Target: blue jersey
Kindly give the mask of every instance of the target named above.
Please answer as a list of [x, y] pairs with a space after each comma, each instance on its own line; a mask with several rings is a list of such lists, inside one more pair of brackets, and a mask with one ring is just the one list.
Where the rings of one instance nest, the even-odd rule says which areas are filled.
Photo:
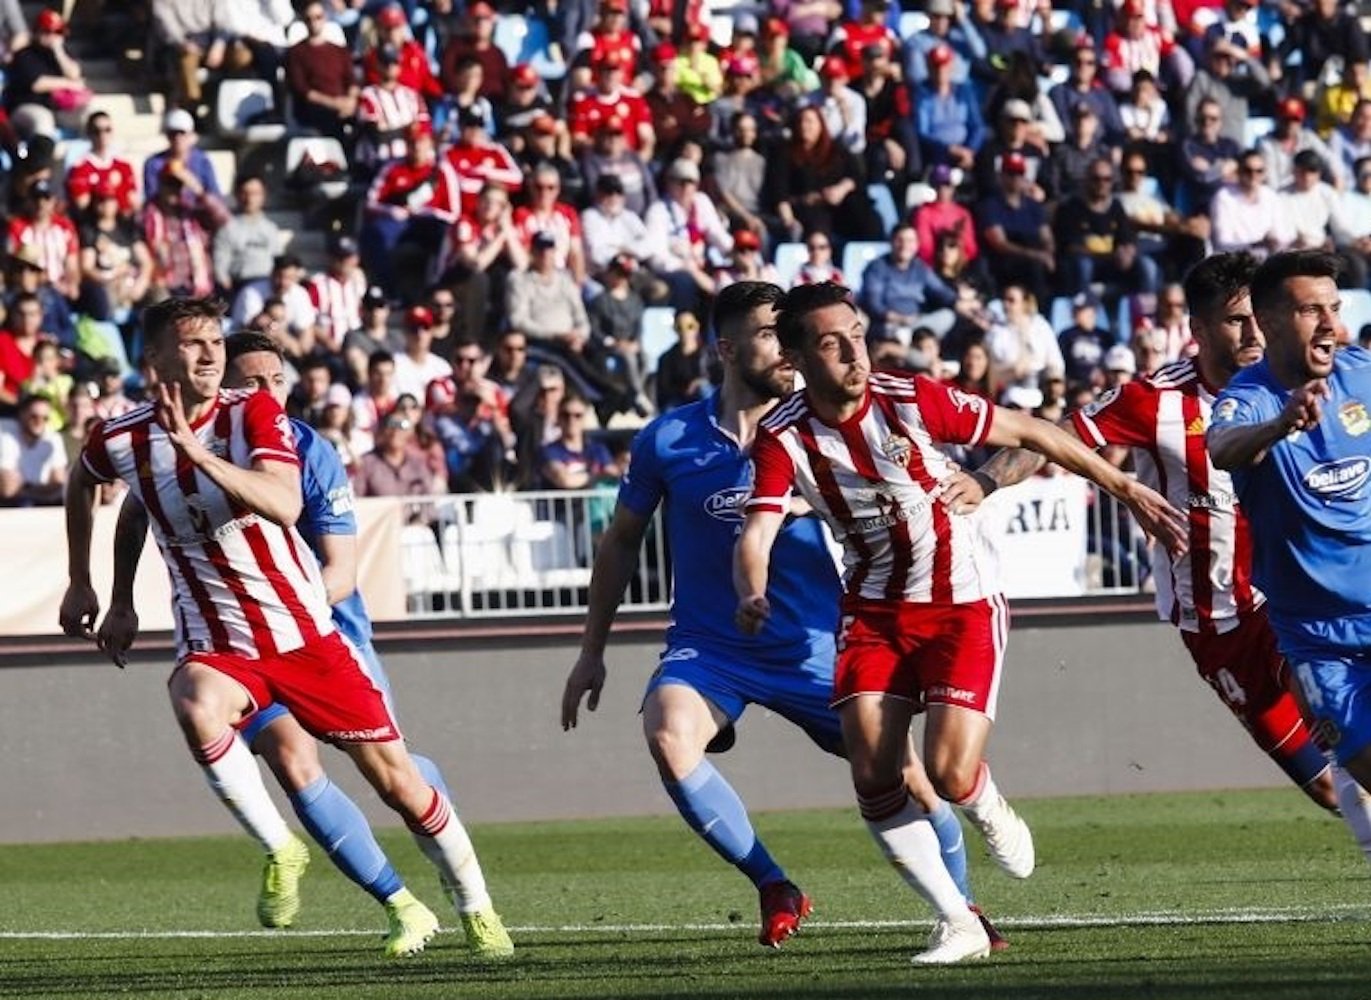
[[[354, 512], [354, 496], [347, 474], [335, 447], [303, 421], [291, 419], [302, 464], [303, 507], [296, 527], [321, 563], [320, 535], [356, 535], [358, 530]], [[332, 618], [336, 627], [359, 648], [371, 643], [372, 626], [360, 592], [355, 589], [350, 595], [332, 606]]]
[[[1288, 657], [1371, 647], [1371, 434], [1371, 354], [1356, 347], [1337, 351], [1320, 424], [1308, 432], [1296, 432], [1275, 443], [1261, 463], [1232, 472], [1234, 486], [1253, 529], [1253, 573], [1255, 582], [1268, 595], [1270, 620]], [[1210, 424], [1214, 429], [1263, 423], [1279, 416], [1289, 396], [1264, 361], [1240, 371], [1216, 400]]]
[[735, 627], [736, 596], [732, 584], [732, 553], [743, 522], [743, 505], [752, 488], [752, 463], [735, 440], [718, 425], [715, 396], [674, 409], [651, 422], [634, 439], [629, 469], [620, 486], [619, 501], [639, 516], [649, 517], [660, 503], [665, 503], [664, 521], [673, 564], [673, 605], [667, 639], [669, 645], [703, 644], [713, 649], [735, 650], [753, 661], [790, 661], [806, 658], [818, 644], [831, 646], [837, 622], [840, 593], [838, 573], [817, 517], [790, 518], [779, 533], [772, 555], [768, 596], [773, 614], [757, 636], [747, 636]]

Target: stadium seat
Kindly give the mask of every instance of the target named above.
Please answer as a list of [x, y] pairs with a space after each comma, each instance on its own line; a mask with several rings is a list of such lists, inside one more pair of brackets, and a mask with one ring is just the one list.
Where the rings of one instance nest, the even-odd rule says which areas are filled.
[[287, 130], [283, 121], [254, 123], [253, 118], [275, 111], [272, 87], [267, 80], [230, 78], [219, 83], [216, 101], [215, 118], [218, 135], [229, 140], [252, 143], [273, 143], [283, 138]]
[[519, 62], [525, 62], [531, 65], [543, 80], [560, 80], [567, 74], [567, 66], [562, 56], [553, 54], [551, 46], [552, 39], [546, 21], [538, 17], [528, 17], [525, 22], [526, 29], [519, 55]]
[[640, 329], [640, 340], [645, 374], [655, 373], [660, 356], [677, 342], [674, 326], [676, 310], [667, 306], [654, 306], [647, 308], [644, 312]]
[[298, 136], [289, 140], [286, 151], [285, 176], [292, 177], [307, 153], [316, 164], [333, 163], [338, 167], [339, 180], [324, 181], [318, 185], [318, 190], [325, 198], [332, 199], [339, 198], [347, 192], [349, 185], [349, 167], [343, 146], [336, 138], [321, 136]]
[[438, 542], [431, 529], [422, 525], [409, 525], [402, 528], [400, 540], [400, 558], [401, 574], [406, 588], [407, 604], [411, 612], [427, 607], [427, 595], [447, 592], [449, 582], [446, 567]]
[[1084, 30], [1084, 24], [1080, 14], [1074, 10], [1056, 8], [1051, 11], [1049, 29], [1054, 34], [1064, 30], [1079, 34]]
[[861, 277], [867, 266], [874, 260], [890, 251], [890, 243], [886, 241], [852, 241], [845, 246], [840, 267], [848, 286], [854, 293], [861, 289]]
[[1133, 298], [1129, 295], [1124, 295], [1119, 298], [1117, 306], [1117, 314], [1115, 318], [1115, 334], [1118, 342], [1126, 344], [1131, 342], [1133, 331], [1133, 319], [1132, 314]]
[[513, 563], [522, 576], [541, 588], [584, 587], [590, 583], [591, 570], [582, 564], [577, 555], [572, 533], [568, 526], [556, 521], [533, 521], [516, 531], [513, 543]]
[[1275, 127], [1275, 121], [1273, 117], [1249, 116], [1244, 129], [1244, 149], [1250, 149], [1256, 146], [1259, 140], [1272, 133]]
[[1371, 323], [1371, 291], [1363, 289], [1340, 289], [1341, 317], [1354, 343], [1358, 339], [1361, 328]]
[[1059, 335], [1073, 324], [1073, 315], [1072, 298], [1068, 296], [1056, 296], [1051, 302], [1048, 320], [1054, 332]]
[[777, 274], [777, 283], [783, 288], [789, 289], [793, 284], [800, 268], [806, 261], [808, 257], [808, 252], [806, 244], [802, 242], [785, 242], [777, 245], [775, 249], [774, 264]]
[[898, 33], [902, 39], [907, 41], [917, 34], [928, 30], [929, 24], [929, 18], [927, 14], [921, 11], [904, 11], [899, 15]]
[[937, 196], [936, 191], [931, 185], [921, 182], [913, 182], [906, 188], [906, 202], [905, 207], [907, 211], [911, 212], [921, 206], [935, 200]]
[[867, 186], [868, 195], [877, 214], [881, 219], [884, 230], [887, 235], [891, 233], [900, 220], [892, 192], [885, 183], [874, 183]]
[[522, 61], [525, 42], [529, 32], [528, 22], [523, 14], [513, 13], [503, 13], [495, 19], [495, 23], [492, 41], [502, 52], [511, 66]]

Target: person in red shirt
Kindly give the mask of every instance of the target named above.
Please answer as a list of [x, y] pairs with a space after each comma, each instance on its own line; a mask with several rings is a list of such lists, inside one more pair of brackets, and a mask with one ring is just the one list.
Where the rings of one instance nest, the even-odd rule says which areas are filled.
[[494, 43], [495, 11], [485, 0], [476, 0], [467, 7], [466, 26], [452, 37], [442, 53], [440, 76], [443, 91], [450, 94], [458, 90], [457, 79], [459, 65], [467, 58], [475, 58], [482, 66], [484, 75], [479, 95], [496, 105], [504, 101], [508, 85], [510, 68], [504, 52]]
[[594, 65], [595, 89], [572, 100], [569, 114], [573, 147], [579, 150], [589, 144], [596, 129], [602, 121], [615, 116], [625, 123], [625, 133], [630, 148], [642, 155], [645, 160], [651, 160], [656, 140], [652, 124], [652, 114], [645, 100], [636, 90], [624, 84], [624, 73], [629, 64], [621, 50], [610, 50]]
[[864, 69], [863, 52], [870, 45], [879, 45], [898, 70], [899, 62], [897, 57], [901, 50], [900, 40], [886, 23], [886, 0], [862, 0], [859, 16], [856, 21], [847, 21], [839, 25], [834, 32], [828, 47], [829, 58], [837, 57], [842, 60], [848, 71], [849, 78], [855, 80], [862, 77]]
[[412, 36], [404, 10], [399, 4], [389, 4], [376, 13], [378, 36], [376, 43], [366, 50], [362, 60], [364, 83], [373, 85], [379, 84], [383, 77], [379, 56], [382, 47], [389, 46], [399, 54], [399, 83], [412, 89], [424, 97], [430, 103], [440, 98], [443, 93], [442, 85], [434, 74], [425, 50]]
[[21, 386], [32, 376], [34, 369], [33, 351], [41, 340], [53, 339], [43, 332], [43, 307], [37, 296], [31, 293], [22, 292], [15, 296], [10, 305], [10, 315], [7, 329], [0, 330], [0, 405], [10, 408], [16, 406], [21, 394]]
[[359, 242], [364, 269], [389, 296], [400, 297], [401, 289], [416, 297], [426, 282], [428, 268], [437, 257], [447, 229], [461, 214], [460, 182], [450, 164], [438, 157], [431, 125], [420, 122], [411, 127], [408, 156], [384, 167], [368, 190]]
[[131, 162], [113, 155], [113, 119], [105, 111], [95, 111], [87, 118], [85, 132], [91, 145], [90, 150], [68, 169], [65, 183], [68, 203], [73, 214], [83, 217], [91, 205], [93, 192], [102, 186], [113, 185], [119, 205], [120, 216], [130, 218], [141, 205], [136, 173]]
[[582, 90], [592, 86], [592, 69], [613, 52], [630, 71], [636, 67], [641, 53], [641, 40], [629, 25], [629, 0], [603, 0], [596, 23], [577, 39], [571, 84], [574, 90]]
[[74, 300], [79, 292], [79, 263], [80, 241], [75, 224], [57, 209], [56, 193], [48, 180], [40, 180], [30, 187], [21, 212], [11, 217], [8, 222], [7, 245], [11, 252], [22, 246], [34, 247], [43, 268], [46, 283], [67, 300]]
[[469, 215], [474, 209], [478, 195], [487, 184], [494, 183], [508, 190], [517, 190], [523, 182], [523, 174], [510, 152], [490, 136], [490, 124], [481, 105], [476, 104], [462, 110], [457, 114], [458, 138], [444, 156], [457, 174], [463, 198], [464, 214]]
[[567, 268], [577, 285], [582, 285], [588, 275], [582, 235], [581, 219], [576, 209], [560, 199], [562, 177], [555, 166], [545, 163], [534, 168], [528, 180], [529, 204], [515, 210], [514, 223], [523, 238], [525, 247], [531, 251], [534, 236], [541, 232], [550, 232], [555, 240], [555, 262], [558, 269]]

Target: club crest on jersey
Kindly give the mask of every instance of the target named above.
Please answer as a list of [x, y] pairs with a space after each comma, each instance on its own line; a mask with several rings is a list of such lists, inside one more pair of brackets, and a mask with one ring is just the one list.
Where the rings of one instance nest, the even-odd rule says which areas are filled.
[[882, 453], [893, 462], [901, 466], [906, 466], [912, 453], [913, 445], [909, 439], [900, 435], [891, 435], [882, 443], [881, 448]]
[[1371, 429], [1371, 418], [1365, 405], [1358, 401], [1352, 401], [1342, 405], [1338, 412], [1338, 418], [1347, 434], [1354, 437], [1364, 434]]
[[1220, 421], [1224, 421], [1231, 420], [1237, 412], [1238, 406], [1238, 400], [1231, 398], [1221, 400], [1213, 411], [1213, 419]]

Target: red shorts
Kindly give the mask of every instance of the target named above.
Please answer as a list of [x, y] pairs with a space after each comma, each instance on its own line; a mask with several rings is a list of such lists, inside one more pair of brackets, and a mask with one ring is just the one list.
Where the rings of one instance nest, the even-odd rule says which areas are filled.
[[181, 664], [191, 662], [203, 664], [237, 681], [251, 697], [254, 713], [278, 702], [288, 708], [302, 726], [317, 738], [336, 743], [388, 742], [402, 737], [380, 690], [366, 674], [359, 653], [335, 631], [291, 652], [268, 659], [255, 659], [232, 653], [191, 653], [181, 658]]
[[1009, 621], [1006, 599], [999, 595], [971, 603], [936, 604], [850, 599], [844, 602], [844, 615], [839, 628], [833, 706], [861, 693], [882, 693], [914, 701], [920, 708], [933, 703], [962, 706], [994, 718]]
[[1248, 730], [1262, 750], [1274, 756], [1294, 753], [1309, 743], [1310, 734], [1302, 719], [1298, 705], [1288, 689], [1288, 666], [1278, 647], [1264, 607], [1241, 618], [1238, 627], [1221, 634], [1182, 632], [1182, 637], [1200, 674]]

